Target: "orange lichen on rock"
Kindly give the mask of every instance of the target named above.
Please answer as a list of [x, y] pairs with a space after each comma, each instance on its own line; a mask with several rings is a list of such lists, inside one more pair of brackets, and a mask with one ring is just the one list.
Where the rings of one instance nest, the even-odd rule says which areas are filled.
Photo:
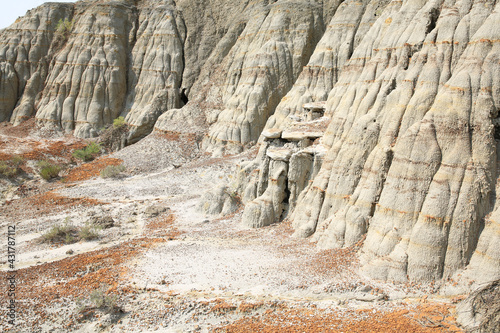
[[166, 216], [162, 215], [153, 219], [145, 225], [145, 229], [153, 234], [158, 237], [164, 237], [169, 240], [175, 239], [184, 232], [177, 230], [179, 229], [173, 226], [177, 216], [171, 213]]
[[79, 207], [80, 206], [93, 206], [101, 204], [104, 204], [104, 202], [94, 199], [90, 198], [80, 197], [75, 198], [62, 196], [56, 193], [50, 191], [44, 193], [27, 198], [27, 200], [32, 207], [36, 207], [40, 213], [49, 213], [55, 210], [62, 210]]
[[6, 161], [10, 160], [13, 156], [12, 154], [8, 154], [0, 152], [0, 161]]
[[[37, 266], [20, 269], [16, 271], [16, 280], [20, 282], [17, 287], [17, 293], [23, 301], [16, 304], [20, 314], [32, 310], [42, 322], [46, 316], [45, 307], [55, 302], [69, 298], [73, 299], [83, 296], [88, 296], [90, 292], [104, 286], [108, 287], [108, 292], [119, 293], [127, 292], [127, 290], [118, 290], [120, 285], [124, 285], [123, 280], [127, 274], [126, 263], [140, 253], [165, 240], [160, 238], [141, 238], [128, 241], [113, 247], [85, 253], [53, 262], [45, 263]], [[9, 272], [0, 272], [0, 280], [5, 281]], [[31, 324], [36, 328], [38, 321], [34, 320]], [[5, 310], [0, 308], [0, 315], [5, 315]]]
[[97, 205], [108, 204], [105, 202], [94, 199], [85, 197], [66, 197], [58, 194], [53, 191], [49, 191], [11, 201], [6, 201], [2, 208], [2, 215], [8, 216], [12, 219], [19, 218], [32, 218], [36, 216], [52, 214], [70, 209], [74, 209], [78, 207], [88, 207]]
[[330, 275], [339, 274], [343, 271], [347, 269], [357, 262], [357, 258], [355, 250], [352, 248], [344, 248], [342, 249], [337, 249], [323, 250], [318, 252], [307, 264], [307, 268], [313, 272], [317, 274], [326, 274]]
[[237, 310], [237, 306], [222, 299], [216, 299], [213, 303], [213, 305], [209, 311], [209, 313], [222, 314]]
[[449, 332], [463, 332], [458, 326], [454, 313], [454, 307], [448, 304], [436, 303], [426, 303], [425, 305], [419, 306], [417, 309], [420, 311], [410, 312], [409, 316], [418, 323], [425, 327], [434, 328], [442, 328]]
[[16, 126], [13, 126], [11, 123], [7, 121], [0, 123], [0, 133], [7, 136], [23, 138], [28, 136], [36, 127], [35, 118], [31, 118], [27, 120]]
[[101, 171], [108, 166], [112, 165], [114, 166], [122, 164], [124, 162], [120, 159], [103, 157], [89, 163], [85, 163], [71, 170], [67, 176], [65, 177], [66, 181], [71, 182], [87, 180], [88, 179], [99, 176]]
[[262, 307], [265, 305], [264, 302], [259, 302], [253, 303], [247, 302], [243, 302], [238, 306], [238, 310], [242, 313], [247, 313], [253, 311]]
[[173, 141], [178, 141], [180, 138], [180, 133], [176, 132], [168, 131], [158, 131], [158, 129], [155, 133], [156, 136], [165, 139]]
[[393, 332], [417, 332], [421, 333], [442, 332], [463, 332], [456, 326], [455, 319], [450, 313], [450, 306], [443, 304], [432, 304], [413, 308], [404, 306], [398, 309], [377, 311], [373, 309], [365, 310], [347, 310], [347, 311], [331, 309], [295, 308], [284, 307], [266, 310], [263, 314], [250, 317], [245, 317], [227, 325], [216, 328], [212, 331], [219, 333], [256, 332], [285, 332], [289, 333], [326, 332], [378, 332], [382, 333]]
[[0, 161], [8, 160], [15, 156], [19, 156], [26, 160], [37, 160], [59, 158], [63, 158], [68, 160], [72, 160], [72, 151], [80, 149], [86, 146], [85, 140], [80, 139], [70, 136], [65, 136], [64, 138], [52, 139], [42, 139], [30, 138], [28, 134], [28, 130], [22, 128], [14, 127], [2, 123], [3, 127], [0, 124], [0, 134], [5, 135], [5, 139], [0, 139]]
[[167, 139], [165, 140], [174, 141], [182, 141], [182, 143], [189, 145], [193, 144], [199, 140], [198, 135], [194, 133], [183, 133], [172, 131], [162, 131], [157, 129], [154, 133], [156, 133], [154, 135], [158, 138]]
[[45, 147], [39, 147], [39, 145], [36, 146], [30, 151], [20, 154], [24, 159], [31, 160], [40, 160], [50, 158], [59, 157], [69, 159], [71, 159], [71, 155], [74, 150], [81, 149], [85, 147], [85, 143], [82, 141], [67, 143], [63, 141], [58, 140], [50, 143]]

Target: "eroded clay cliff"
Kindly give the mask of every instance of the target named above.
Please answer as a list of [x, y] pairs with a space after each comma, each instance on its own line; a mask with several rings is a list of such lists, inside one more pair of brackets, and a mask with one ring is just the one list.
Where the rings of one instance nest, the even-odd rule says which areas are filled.
[[[493, 0], [379, 0], [311, 1], [299, 0], [211, 1], [207, 0], [121, 1], [99, 0], [65, 4], [50, 3], [33, 10], [10, 27], [0, 32], [0, 120], [16, 123], [34, 115], [41, 126], [53, 126], [82, 137], [95, 136], [118, 116], [124, 116], [130, 127], [127, 139], [130, 144], [153, 131], [179, 133], [195, 138], [193, 143], [216, 156], [237, 152], [258, 143], [260, 150], [255, 160], [241, 166], [236, 183], [207, 195], [203, 208], [210, 213], [228, 213], [235, 210], [234, 196], [240, 196], [245, 207], [241, 223], [255, 228], [289, 218], [298, 237], [311, 237], [321, 248], [341, 248], [363, 243], [360, 253], [363, 272], [375, 278], [398, 281], [429, 281], [461, 275], [480, 282], [500, 278], [500, 211], [497, 200], [500, 84], [499, 44], [500, 28], [500, 4]], [[72, 22], [69, 32], [57, 31], [59, 19]]]
[[[242, 169], [241, 192], [246, 203], [243, 222], [250, 226], [265, 225], [283, 218], [284, 212], [292, 220], [297, 236], [314, 238], [322, 248], [347, 247], [364, 240], [361, 252], [362, 270], [373, 277], [398, 281], [427, 281], [450, 277], [464, 269], [477, 280], [486, 281], [497, 278], [500, 273], [498, 225], [496, 221], [497, 145], [497, 125], [499, 94], [498, 37], [500, 33], [498, 7], [495, 2], [453, 1], [406, 1], [402, 2], [377, 3], [379, 16], [375, 21], [364, 22], [367, 16], [361, 16], [360, 27], [370, 25], [359, 40], [352, 37], [353, 49], [337, 78], [332, 76], [333, 88], [324, 94], [324, 83], [305, 78], [309, 71], [303, 70], [301, 77], [307, 81], [295, 86], [280, 104], [266, 126], [261, 163]], [[310, 129], [295, 137], [285, 133], [301, 124], [309, 126], [306, 114], [312, 111], [300, 103], [325, 99], [324, 118], [330, 123], [321, 139], [304, 149], [304, 140], [316, 138]], [[329, 37], [330, 26], [306, 68], [322, 65], [315, 54], [324, 54], [324, 49], [336, 49], [339, 40]], [[296, 198], [297, 173], [309, 182]], [[287, 161], [272, 152], [282, 146], [289, 150]], [[310, 154], [303, 162], [295, 163], [293, 157], [301, 154]], [[316, 160], [321, 161], [321, 169], [315, 175], [314, 167]], [[288, 106], [290, 98], [301, 101]], [[361, 4], [345, 2], [346, 7]], [[274, 193], [286, 193], [280, 197]]]

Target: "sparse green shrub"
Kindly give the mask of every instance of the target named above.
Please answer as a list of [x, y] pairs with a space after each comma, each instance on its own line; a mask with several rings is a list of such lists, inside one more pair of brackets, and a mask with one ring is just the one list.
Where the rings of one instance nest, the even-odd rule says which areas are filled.
[[2, 161], [1, 163], [0, 161], [0, 174], [8, 178], [10, 178], [14, 177], [17, 173], [17, 169], [9, 166], [8, 164]]
[[67, 37], [71, 31], [73, 26], [73, 20], [64, 19], [60, 19], [57, 24], [56, 27], [56, 33]]
[[64, 19], [60, 19], [57, 24], [55, 28], [54, 38], [51, 45], [51, 54], [53, 55], [57, 53], [67, 42], [71, 33], [73, 26], [73, 20]]
[[113, 120], [113, 124], [107, 127], [101, 132], [99, 140], [102, 146], [111, 151], [117, 151], [125, 147], [129, 131], [129, 127], [126, 123], [124, 117], [119, 117]]
[[106, 295], [105, 292], [105, 288], [100, 288], [102, 289], [95, 290], [91, 292], [90, 296], [90, 300], [95, 307], [98, 308], [106, 308], [111, 309], [115, 307], [116, 306], [117, 296], [115, 295]]
[[86, 312], [94, 310], [99, 310], [103, 311], [107, 313], [116, 313], [121, 311], [121, 308], [117, 305], [118, 297], [117, 295], [106, 295], [106, 285], [100, 288], [92, 291], [89, 296], [88, 299], [80, 298], [77, 299], [77, 303], [80, 312]]
[[121, 116], [115, 119], [114, 119], [113, 123], [113, 127], [116, 129], [120, 128], [126, 125], [124, 118], [124, 117]]
[[14, 155], [10, 160], [6, 161], [0, 161], [0, 175], [2, 175], [8, 178], [12, 178], [16, 176], [19, 172], [19, 167], [23, 164], [24, 160], [21, 156]]
[[87, 224], [83, 227], [77, 227], [71, 224], [71, 220], [68, 216], [65, 220], [64, 224], [55, 225], [46, 233], [41, 236], [41, 241], [45, 243], [60, 243], [71, 244], [83, 240], [88, 241], [96, 239], [99, 237], [99, 233], [100, 227]]
[[77, 228], [70, 224], [68, 217], [63, 225], [58, 225], [54, 226], [46, 233], [42, 237], [42, 242], [49, 243], [64, 243], [69, 244], [74, 243], [78, 241], [78, 232]]
[[76, 158], [79, 159], [83, 160], [85, 162], [90, 161], [94, 159], [96, 155], [100, 154], [102, 148], [101, 145], [94, 142], [92, 142], [84, 148], [79, 150], [75, 150], [72, 155]]
[[11, 158], [10, 162], [13, 167], [18, 168], [24, 163], [24, 158], [21, 156], [15, 155]]
[[239, 196], [237, 190], [228, 188], [227, 188], [223, 191], [228, 195], [233, 199], [236, 200], [239, 200]]
[[90, 225], [86, 225], [79, 230], [78, 235], [79, 239], [88, 241], [96, 239], [99, 237], [99, 232], [98, 234], [99, 229], [98, 227]]
[[125, 171], [126, 167], [122, 164], [117, 166], [112, 165], [108, 166], [100, 172], [101, 177], [104, 178], [113, 178], [118, 176], [121, 172]]
[[58, 177], [60, 170], [61, 172], [61, 167], [57, 165], [53, 164], [52, 165], [49, 161], [43, 160], [38, 162], [39, 172], [39, 173], [43, 179], [48, 180]]

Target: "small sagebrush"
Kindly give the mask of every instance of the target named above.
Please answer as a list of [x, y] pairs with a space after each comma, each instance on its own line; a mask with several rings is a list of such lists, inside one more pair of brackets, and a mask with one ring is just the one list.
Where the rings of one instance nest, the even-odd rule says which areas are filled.
[[58, 177], [61, 170], [61, 167], [57, 165], [51, 163], [48, 161], [44, 160], [38, 162], [39, 172], [40, 175], [43, 179], [48, 180]]
[[113, 178], [119, 176], [121, 172], [125, 171], [126, 168], [125, 167], [122, 163], [121, 165], [114, 166], [112, 165], [108, 166], [100, 172], [101, 177], [104, 178]]
[[17, 175], [17, 169], [8, 165], [8, 164], [4, 162], [0, 162], [0, 174], [8, 178], [11, 178]]
[[126, 125], [124, 117], [121, 116], [115, 119], [114, 119], [113, 123], [113, 127], [116, 129], [120, 128]]
[[14, 155], [10, 160], [6, 161], [1, 161], [0, 164], [0, 175], [1, 175], [8, 178], [12, 178], [16, 176], [19, 172], [20, 170], [20, 166], [24, 163], [24, 159], [20, 156]]
[[78, 241], [78, 232], [77, 228], [73, 226], [68, 224], [58, 225], [54, 226], [46, 233], [42, 237], [42, 242], [49, 243], [62, 243], [69, 244], [74, 243]]
[[106, 295], [104, 289], [104, 288], [101, 289], [92, 291], [90, 295], [90, 300], [96, 308], [101, 308], [112, 309], [116, 307], [117, 296], [115, 295]]
[[84, 148], [79, 150], [75, 150], [72, 155], [76, 158], [86, 162], [93, 160], [97, 155], [101, 153], [102, 148], [101, 145], [94, 142], [92, 142]]
[[89, 225], [86, 225], [79, 230], [78, 235], [79, 239], [88, 241], [93, 240], [99, 238], [99, 232], [98, 234], [99, 229], [97, 227]]
[[19, 168], [24, 162], [24, 158], [22, 156], [14, 155], [10, 160], [10, 164], [15, 168]]
[[73, 20], [64, 19], [60, 19], [57, 24], [56, 27], [56, 33], [63, 36], [68, 37], [68, 36], [72, 29], [73, 25]]
[[45, 243], [58, 243], [71, 244], [77, 242], [81, 240], [88, 241], [93, 240], [99, 238], [99, 232], [101, 228], [91, 225], [86, 225], [82, 227], [77, 227], [71, 224], [71, 220], [68, 216], [65, 220], [64, 224], [59, 224], [54, 226], [46, 233], [41, 236], [41, 241]]
[[110, 314], [123, 312], [121, 308], [117, 305], [118, 297], [117, 295], [106, 295], [106, 286], [102, 286], [101, 288], [93, 290], [90, 294], [87, 299], [83, 298], [77, 298], [77, 304], [79, 308], [79, 312], [83, 313], [95, 310], [99, 310]]

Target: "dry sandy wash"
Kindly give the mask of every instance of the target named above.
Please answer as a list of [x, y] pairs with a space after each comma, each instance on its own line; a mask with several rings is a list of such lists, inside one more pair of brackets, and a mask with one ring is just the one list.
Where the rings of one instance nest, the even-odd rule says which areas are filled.
[[[0, 310], [2, 331], [28, 332], [355, 332], [461, 332], [455, 320], [455, 305], [465, 296], [437, 293], [439, 285], [393, 284], [373, 280], [359, 273], [357, 252], [362, 242], [349, 248], [322, 250], [306, 239], [292, 237], [293, 231], [289, 220], [256, 230], [241, 225], [242, 208], [233, 214], [218, 218], [201, 213], [201, 198], [204, 192], [231, 181], [237, 164], [255, 158], [256, 148], [243, 154], [214, 159], [193, 149], [179, 152], [182, 143], [170, 137], [153, 134], [138, 143], [111, 155], [101, 156], [89, 163], [78, 162], [70, 155], [74, 150], [86, 146], [86, 142], [68, 136], [62, 137], [46, 132], [32, 131], [33, 123], [18, 127], [2, 124], [0, 138], [0, 159], [8, 162], [14, 154], [23, 156], [22, 170], [16, 180], [2, 178], [1, 233], [6, 235], [8, 226], [16, 225], [17, 313], [16, 326], [8, 325], [6, 304]], [[105, 218], [114, 222], [98, 231], [98, 238], [89, 241], [45, 243], [39, 240], [55, 225], [70, 225], [78, 229]], [[46, 182], [36, 172], [35, 160], [47, 159], [64, 167], [59, 178]], [[126, 165], [126, 170], [120, 178], [102, 179], [98, 174], [106, 165]], [[6, 256], [2, 256], [1, 287], [6, 290], [6, 277], [9, 273]], [[2, 253], [6, 253], [7, 243], [2, 242]], [[451, 289], [454, 281], [447, 281]]]

